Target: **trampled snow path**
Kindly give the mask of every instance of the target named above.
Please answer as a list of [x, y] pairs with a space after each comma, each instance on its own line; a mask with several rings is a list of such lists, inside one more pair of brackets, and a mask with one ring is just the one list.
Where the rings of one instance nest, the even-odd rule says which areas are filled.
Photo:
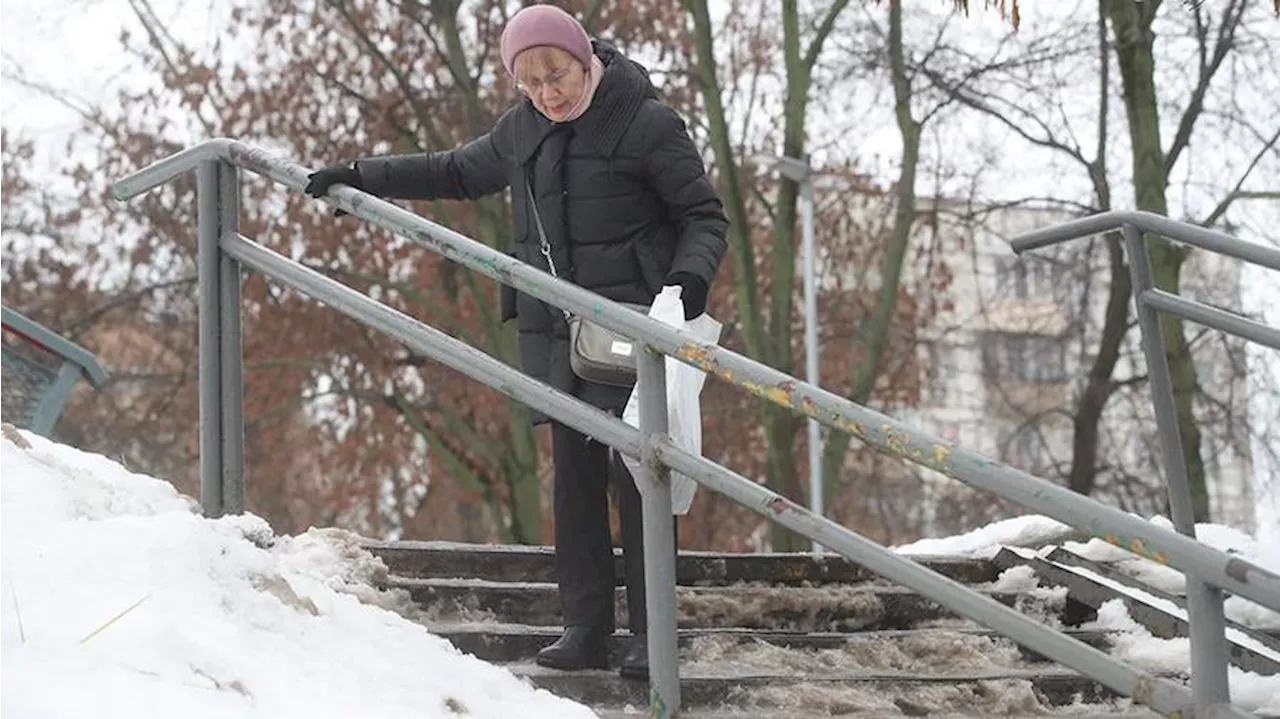
[[0, 580], [3, 714], [10, 719], [156, 716], [305, 718], [392, 717], [594, 717], [588, 708], [535, 689], [505, 670], [456, 651], [449, 643], [391, 611], [360, 601], [379, 595], [366, 581], [376, 570], [371, 556], [356, 549], [352, 534], [316, 530], [297, 537], [275, 537], [264, 521], [253, 516], [206, 520], [167, 483], [129, 472], [113, 461], [5, 427], [0, 494], [3, 571]]

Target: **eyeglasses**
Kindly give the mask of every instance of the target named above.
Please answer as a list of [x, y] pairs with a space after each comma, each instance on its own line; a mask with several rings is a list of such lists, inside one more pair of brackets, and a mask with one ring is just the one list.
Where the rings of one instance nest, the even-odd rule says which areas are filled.
[[561, 90], [561, 85], [568, 77], [571, 72], [572, 66], [556, 69], [541, 79], [534, 79], [527, 82], [517, 82], [515, 87], [523, 93], [530, 96], [536, 96], [540, 94], [544, 87], [550, 87], [557, 90]]

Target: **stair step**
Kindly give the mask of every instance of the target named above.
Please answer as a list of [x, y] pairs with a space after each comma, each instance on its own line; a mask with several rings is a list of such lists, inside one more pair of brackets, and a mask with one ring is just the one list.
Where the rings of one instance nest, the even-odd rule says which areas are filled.
[[[1184, 593], [1173, 594], [1145, 583], [1115, 567], [1113, 563], [1091, 560], [1062, 548], [1055, 548], [1048, 556], [1041, 558], [1063, 567], [1070, 566], [1081, 568], [1094, 573], [1110, 581], [1142, 592], [1168, 602], [1186, 611], [1186, 601]], [[1280, 654], [1280, 630], [1249, 627], [1227, 618], [1226, 626], [1239, 631], [1265, 647], [1275, 654]]]
[[[410, 577], [440, 577], [485, 579], [497, 581], [555, 582], [555, 556], [553, 548], [544, 546], [481, 545], [431, 541], [397, 541], [393, 542], [368, 542], [364, 546], [383, 560], [392, 574]], [[789, 584], [809, 582], [859, 582], [877, 580], [877, 576], [852, 560], [836, 555], [813, 556], [807, 553], [742, 553], [680, 552], [677, 559], [677, 582], [684, 585], [721, 584], [749, 581]], [[989, 559], [941, 557], [911, 557], [924, 565], [957, 581], [968, 583], [992, 582], [997, 578], [998, 570]], [[623, 577], [621, 552], [615, 549], [616, 575], [621, 583]]]
[[[955, 618], [951, 611], [907, 589], [885, 585], [860, 584], [813, 587], [725, 586], [679, 588], [676, 595], [680, 627], [732, 627], [802, 631], [853, 631], [871, 629], [906, 629], [925, 621]], [[555, 626], [561, 622], [557, 585], [549, 583], [518, 583], [460, 579], [424, 579], [392, 576], [386, 581], [389, 587], [405, 589], [425, 611], [428, 621], [495, 621], [522, 624]], [[1032, 613], [1056, 615], [1057, 610], [1047, 604], [1052, 601], [1033, 593], [983, 591], [989, 597]], [[619, 625], [626, 625], [625, 591], [618, 587], [614, 598]]]
[[[697, 642], [717, 641], [747, 645], [758, 643], [781, 649], [802, 651], [837, 650], [859, 654], [865, 650], [890, 643], [899, 656], [913, 647], [931, 644], [938, 650], [947, 642], [968, 640], [974, 643], [1002, 641], [1003, 637], [989, 630], [976, 628], [887, 630], [859, 632], [855, 634], [831, 632], [796, 632], [763, 630], [694, 628], [680, 630], [678, 642], [686, 659]], [[515, 662], [533, 658], [539, 650], [555, 641], [564, 630], [558, 627], [500, 624], [427, 626], [429, 631], [450, 641], [460, 650], [489, 662]], [[1068, 630], [1067, 634], [1096, 648], [1105, 648], [1108, 644], [1105, 632], [1094, 630]], [[616, 657], [632, 638], [629, 632], [618, 631], [613, 635], [612, 645]], [[1043, 657], [1024, 647], [1020, 647], [1022, 660], [1043, 661]]]
[[[940, 674], [885, 670], [843, 670], [822, 674], [793, 675], [782, 672], [710, 673], [681, 672], [681, 695], [684, 708], [721, 710], [742, 709], [804, 711], [810, 716], [863, 714], [879, 716], [903, 714], [921, 716], [947, 712], [973, 716], [1043, 713], [1047, 708], [1078, 703], [1099, 704], [1116, 698], [1113, 692], [1096, 682], [1069, 671], [1046, 669], [1029, 670], [991, 669]], [[527, 663], [505, 665], [514, 673], [529, 680], [535, 686], [592, 706], [647, 706], [649, 687], [646, 682], [622, 679], [615, 672], [602, 670], [563, 672]]]
[[[1189, 625], [1187, 621], [1144, 600], [1136, 598], [1066, 567], [1044, 559], [1023, 557], [1005, 548], [997, 556], [996, 561], [1006, 566], [1020, 564], [1030, 567], [1046, 586], [1065, 586], [1073, 600], [1095, 610], [1108, 600], [1119, 599], [1124, 603], [1131, 618], [1148, 629], [1154, 636], [1166, 639], [1189, 636]], [[1228, 621], [1227, 644], [1228, 659], [1232, 664], [1245, 670], [1265, 675], [1280, 674], [1280, 654], [1271, 645], [1274, 639]], [[1077, 557], [1072, 566], [1087, 570], [1090, 561]], [[1112, 580], [1119, 584], [1139, 589], [1156, 596], [1131, 580], [1127, 582]]]

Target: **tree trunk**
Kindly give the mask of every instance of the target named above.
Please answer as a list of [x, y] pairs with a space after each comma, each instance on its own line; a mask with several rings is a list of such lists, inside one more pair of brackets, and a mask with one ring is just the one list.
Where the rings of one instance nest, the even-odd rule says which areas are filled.
[[771, 364], [759, 304], [759, 294], [750, 224], [726, 118], [715, 58], [713, 31], [706, 0], [688, 0], [687, 4], [694, 23], [698, 81], [706, 112], [709, 138], [719, 171], [719, 183], [725, 210], [729, 220], [730, 254], [735, 277], [734, 296], [747, 354], [756, 360]]
[[[1113, 30], [1133, 153], [1133, 169], [1136, 209], [1167, 215], [1166, 189], [1167, 185], [1166, 157], [1160, 138], [1160, 112], [1155, 88], [1152, 20], [1161, 3], [1157, 0], [1135, 3], [1128, 0], [1108, 0], [1107, 9]], [[1181, 319], [1162, 314], [1160, 325], [1173, 384], [1174, 401], [1183, 456], [1187, 469], [1196, 521], [1208, 521], [1208, 496], [1200, 450], [1201, 434], [1194, 418], [1193, 403], [1198, 383]], [[1148, 236], [1145, 241], [1150, 254], [1155, 286], [1170, 293], [1178, 293], [1182, 265], [1186, 257], [1185, 252], [1163, 238]]]
[[1073, 422], [1072, 460], [1067, 483], [1073, 491], [1087, 496], [1091, 494], [1096, 484], [1099, 431], [1103, 411], [1112, 393], [1110, 385], [1128, 323], [1128, 305], [1132, 287], [1119, 238], [1113, 233], [1106, 238], [1110, 267], [1110, 284], [1103, 328], [1098, 353], [1090, 370]]
[[[792, 318], [795, 268], [798, 183], [784, 179], [779, 186], [771, 252], [772, 281], [768, 322], [762, 315], [752, 238], [744, 196], [741, 190], [716, 69], [712, 29], [706, 0], [688, 0], [687, 5], [694, 23], [700, 87], [706, 110], [711, 144], [719, 166], [725, 206], [730, 222], [730, 241], [736, 279], [735, 298], [748, 355], [790, 375], [794, 369]], [[811, 44], [802, 50], [797, 0], [783, 0], [782, 9], [787, 94], [784, 109], [783, 154], [798, 159], [804, 159], [806, 117], [813, 67], [824, 43], [848, 0], [836, 0], [829, 6]], [[768, 473], [766, 486], [797, 501], [804, 496], [796, 456], [796, 436], [802, 420], [791, 410], [767, 403], [763, 408]], [[799, 551], [809, 548], [808, 539], [775, 524], [771, 538], [774, 551]]]
[[[916, 213], [916, 179], [921, 131], [921, 124], [913, 118], [911, 107], [911, 82], [906, 70], [902, 34], [902, 8], [900, 2], [890, 2], [889, 8], [888, 50], [895, 101], [895, 113], [903, 144], [900, 172], [896, 185], [894, 225], [881, 271], [881, 284], [873, 311], [862, 333], [855, 336], [855, 340], [866, 347], [854, 369], [849, 399], [858, 404], [867, 404], [875, 386], [897, 303], [902, 270]], [[823, 450], [823, 476], [824, 506], [831, 507], [834, 500], [841, 468], [851, 440], [851, 434], [833, 430]]]
[[[775, 209], [772, 260], [772, 288], [768, 336], [772, 338], [772, 366], [783, 372], [794, 375], [793, 322], [797, 245], [796, 239], [797, 207], [799, 185], [794, 179], [782, 178], [779, 184]], [[782, 0], [782, 12], [787, 89], [784, 106], [783, 156], [804, 159], [806, 113], [811, 77], [801, 57], [797, 0]], [[794, 413], [769, 403], [764, 407], [770, 487], [791, 498], [805, 497], [796, 458], [796, 440], [801, 421]], [[782, 552], [803, 551], [811, 544], [806, 538], [774, 523], [771, 528], [773, 550]]]
[[[516, 400], [508, 399], [508, 449], [499, 480], [506, 486], [508, 530], [511, 541], [523, 544], [539, 544], [543, 542], [541, 488], [538, 475], [538, 447], [528, 408]], [[443, 57], [455, 84], [462, 93], [466, 120], [470, 135], [475, 136], [492, 126], [493, 118], [485, 109], [480, 96], [480, 88], [471, 75], [458, 14], [461, 10], [460, 3], [435, 0], [431, 6], [445, 41]], [[490, 311], [481, 313], [482, 330], [492, 353], [511, 366], [520, 367], [515, 324], [501, 321], [499, 292], [489, 292], [489, 283], [468, 272], [467, 285], [479, 307], [488, 306]], [[509, 206], [503, 198], [491, 196], [477, 201], [479, 240], [499, 250], [511, 242]], [[495, 513], [494, 520], [500, 524], [503, 518]], [[445, 267], [454, 267], [453, 263], [445, 263]]]
[[509, 461], [505, 469], [510, 505], [511, 533], [514, 542], [524, 544], [543, 544], [541, 490], [538, 474], [538, 451], [528, 408], [512, 399], [508, 404], [510, 411], [509, 429], [512, 442], [508, 453]]
[[[1132, 284], [1119, 233], [1110, 233], [1105, 240], [1109, 263], [1109, 279], [1108, 294], [1098, 351], [1090, 368], [1073, 421], [1072, 458], [1068, 476], [1068, 488], [1083, 495], [1091, 495], [1096, 485], [1098, 466], [1099, 432], [1103, 412], [1112, 394], [1112, 378], [1128, 328], [1128, 306], [1132, 291]], [[1106, 0], [1098, 0], [1097, 34], [1099, 58], [1099, 88], [1098, 143], [1095, 157], [1087, 167], [1093, 184], [1097, 210], [1106, 212], [1112, 208], [1110, 183], [1107, 173], [1107, 143], [1109, 136], [1109, 113], [1111, 88], [1109, 39], [1107, 33]], [[1087, 316], [1087, 303], [1081, 313]]]

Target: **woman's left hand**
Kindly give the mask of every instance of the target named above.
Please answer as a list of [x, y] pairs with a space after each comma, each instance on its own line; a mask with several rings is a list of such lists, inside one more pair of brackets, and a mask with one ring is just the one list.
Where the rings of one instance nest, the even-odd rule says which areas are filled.
[[682, 288], [681, 296], [684, 306], [686, 320], [691, 320], [705, 313], [708, 296], [708, 286], [701, 278], [689, 273], [678, 272], [671, 275], [667, 281], [667, 286], [677, 285]]

